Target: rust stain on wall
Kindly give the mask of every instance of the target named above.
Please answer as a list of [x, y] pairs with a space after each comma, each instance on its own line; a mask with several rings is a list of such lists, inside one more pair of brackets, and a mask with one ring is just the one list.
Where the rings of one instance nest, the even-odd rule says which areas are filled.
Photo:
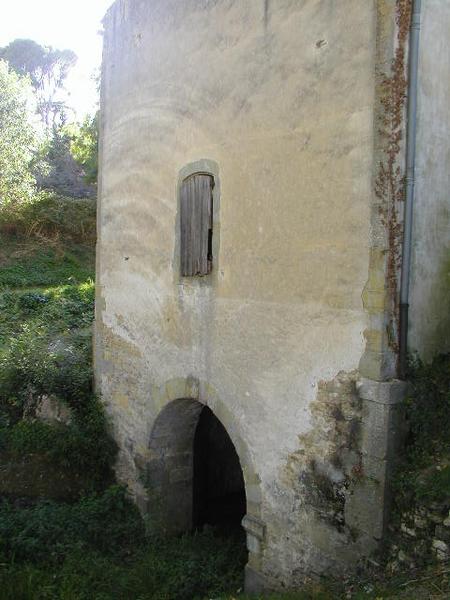
[[401, 156], [405, 122], [405, 106], [407, 94], [407, 84], [406, 67], [407, 45], [411, 16], [411, 0], [396, 0], [396, 25], [397, 29], [396, 46], [390, 74], [381, 76], [380, 102], [382, 111], [381, 124], [379, 133], [383, 148], [383, 158], [379, 165], [378, 172], [375, 183], [375, 193], [380, 202], [379, 212], [381, 220], [387, 232], [387, 253], [386, 274], [390, 309], [389, 344], [393, 351], [398, 353], [398, 322], [399, 318], [398, 281], [402, 255], [403, 228], [401, 211], [404, 200], [404, 167], [399, 160]]

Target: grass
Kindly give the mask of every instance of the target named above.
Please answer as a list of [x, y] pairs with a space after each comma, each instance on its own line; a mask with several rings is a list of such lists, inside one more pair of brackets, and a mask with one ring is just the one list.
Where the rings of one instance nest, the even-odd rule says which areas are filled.
[[18, 242], [10, 239], [8, 235], [0, 235], [1, 250], [0, 257], [0, 287], [7, 288], [47, 287], [65, 284], [80, 283], [94, 277], [94, 260], [92, 247], [72, 244], [66, 245], [53, 245], [48, 242], [44, 243], [33, 240], [22, 240]]
[[43, 327], [49, 336], [63, 335], [90, 327], [92, 323], [94, 304], [94, 285], [91, 278], [83, 283], [41, 288], [30, 290], [5, 289], [0, 292], [0, 347], [7, 345], [10, 337], [19, 335], [31, 327]]
[[17, 600], [21, 598], [75, 600], [190, 600], [194, 598], [214, 597], [227, 590], [235, 592], [242, 587], [242, 576], [246, 555], [242, 539], [235, 537], [219, 538], [211, 528], [198, 534], [174, 538], [148, 537], [136, 508], [127, 498], [123, 488], [111, 487], [102, 494], [85, 498], [73, 505], [44, 502], [27, 509], [17, 509], [6, 503], [0, 509], [0, 552], [4, 558], [0, 567], [0, 586], [2, 600]]
[[412, 361], [409, 377], [411, 384], [411, 391], [406, 403], [406, 418], [409, 428], [406, 450], [394, 481], [396, 509], [398, 513], [408, 510], [411, 506], [436, 502], [450, 505], [450, 354], [437, 356], [430, 364], [424, 364], [418, 360]]

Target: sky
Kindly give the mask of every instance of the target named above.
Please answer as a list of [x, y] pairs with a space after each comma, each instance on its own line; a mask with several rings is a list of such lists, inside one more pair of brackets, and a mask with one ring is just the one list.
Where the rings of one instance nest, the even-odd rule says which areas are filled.
[[114, 0], [0, 0], [0, 46], [4, 46], [17, 38], [29, 38], [40, 44], [60, 49], [71, 49], [78, 55], [78, 61], [68, 76], [65, 86], [70, 95], [67, 103], [76, 110], [76, 116], [80, 121], [86, 113], [95, 111], [95, 103], [97, 98], [96, 85], [92, 78], [100, 66], [102, 48], [101, 21], [106, 11]]

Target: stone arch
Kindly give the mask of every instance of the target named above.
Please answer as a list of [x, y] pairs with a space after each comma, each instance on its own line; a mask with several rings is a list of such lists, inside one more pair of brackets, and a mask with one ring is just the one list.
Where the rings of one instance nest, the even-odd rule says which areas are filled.
[[249, 552], [249, 563], [256, 566], [259, 561], [265, 534], [265, 528], [261, 520], [261, 498], [260, 479], [254, 469], [248, 449], [239, 431], [234, 417], [211, 386], [194, 378], [177, 378], [169, 381], [158, 389], [154, 389], [152, 394], [157, 414], [152, 427], [149, 443], [149, 459], [146, 478], [147, 482], [150, 515], [158, 527], [170, 533], [178, 533], [192, 529], [193, 442], [195, 431], [201, 411], [206, 405], [224, 427], [235, 448], [241, 467], [245, 485], [246, 501], [246, 514], [242, 523], [247, 535], [247, 544]]

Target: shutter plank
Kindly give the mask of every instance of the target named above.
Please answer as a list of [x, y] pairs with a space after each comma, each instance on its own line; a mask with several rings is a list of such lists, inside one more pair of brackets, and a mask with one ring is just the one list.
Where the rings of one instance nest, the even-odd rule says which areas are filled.
[[211, 186], [210, 177], [205, 175], [202, 179], [200, 202], [201, 206], [201, 242], [200, 246], [201, 266], [201, 274], [205, 275], [209, 272], [208, 265], [208, 237], [210, 225], [210, 206]]
[[189, 221], [188, 228], [188, 244], [187, 249], [188, 253], [187, 257], [188, 267], [188, 275], [191, 276], [195, 275], [195, 226], [196, 228], [194, 211], [195, 207], [195, 183], [192, 177], [186, 181], [187, 189], [187, 195], [188, 217]]
[[187, 250], [187, 210], [186, 187], [184, 182], [182, 182], [180, 190], [180, 268], [182, 277], [187, 275], [187, 266], [186, 262]]
[[202, 234], [201, 227], [201, 218], [202, 214], [201, 207], [201, 199], [202, 179], [200, 175], [196, 175], [192, 178], [194, 185], [193, 208], [193, 219], [194, 223], [193, 232], [193, 254], [194, 262], [193, 267], [194, 271], [194, 275], [201, 275], [201, 238]]

